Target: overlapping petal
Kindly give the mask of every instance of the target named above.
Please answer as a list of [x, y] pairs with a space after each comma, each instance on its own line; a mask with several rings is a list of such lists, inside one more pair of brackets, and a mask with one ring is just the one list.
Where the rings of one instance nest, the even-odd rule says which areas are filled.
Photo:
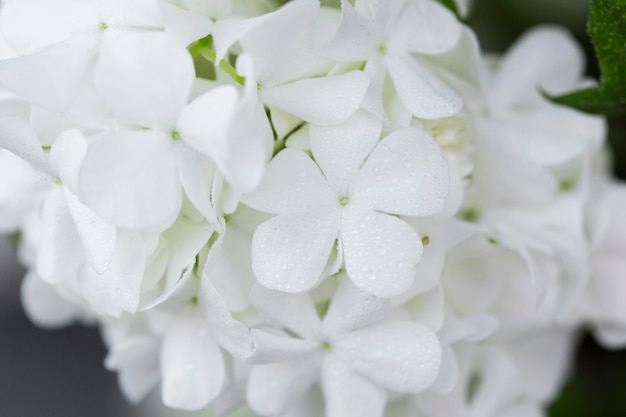
[[270, 364], [256, 366], [251, 370], [247, 390], [247, 401], [256, 412], [266, 415], [276, 415], [287, 410], [289, 406], [303, 396], [312, 386], [318, 377], [320, 357], [308, 355], [304, 357]]
[[287, 84], [263, 89], [260, 95], [264, 103], [275, 106], [300, 118], [312, 124], [325, 125], [332, 125], [341, 123], [348, 119], [361, 105], [369, 85], [369, 79], [362, 71], [353, 71], [346, 74], [317, 78], [304, 79]]
[[105, 136], [92, 143], [83, 162], [79, 187], [81, 196], [90, 207], [106, 220], [120, 227], [140, 229], [145, 228], [165, 229], [172, 224], [178, 213], [182, 202], [182, 192], [175, 159], [174, 143], [163, 133], [147, 130], [143, 131], [125, 131]]
[[339, 207], [339, 196], [335, 195], [317, 166], [304, 152], [290, 149], [285, 149], [273, 158], [267, 168], [263, 181], [253, 194], [244, 197], [244, 203], [255, 209], [274, 214], [291, 214], [302, 213], [320, 207]]
[[186, 410], [196, 410], [204, 407], [218, 395], [223, 387], [225, 376], [225, 367], [222, 351], [215, 341], [208, 327], [197, 308], [189, 308], [181, 313], [175, 318], [165, 336], [162, 347], [160, 363], [162, 378], [161, 392], [164, 404], [170, 407]]
[[109, 33], [103, 40], [99, 61], [95, 73], [95, 82], [99, 95], [118, 120], [133, 125], [160, 129], [168, 133], [173, 129], [180, 113], [187, 102], [195, 76], [192, 58], [188, 51], [166, 34], [158, 31], [142, 32], [121, 31]]
[[460, 111], [463, 106], [462, 100], [453, 90], [426, 68], [406, 56], [388, 56], [387, 61], [387, 68], [396, 92], [405, 106], [414, 116], [425, 119], [434, 119], [452, 116]]
[[441, 360], [441, 347], [436, 336], [430, 329], [415, 323], [407, 321], [386, 321], [353, 331], [333, 344], [335, 354], [352, 368], [384, 387], [395, 391], [409, 393], [418, 393], [427, 389], [435, 380], [439, 371]]
[[358, 416], [363, 417], [377, 417], [383, 415], [387, 396], [384, 390], [361, 375], [354, 372], [340, 359], [331, 354], [325, 357], [321, 375], [321, 383], [326, 404], [326, 417]]
[[388, 299], [378, 298], [367, 292], [361, 290], [355, 287], [347, 276], [344, 276], [339, 287], [333, 296], [331, 304], [324, 318], [323, 327], [326, 334], [338, 336], [382, 319], [388, 314], [390, 304]]
[[382, 128], [382, 121], [367, 111], [359, 110], [343, 123], [333, 126], [312, 125], [310, 129], [310, 138], [311, 150], [326, 179], [331, 183], [337, 184], [337, 188], [346, 193], [348, 184], [354, 179], [365, 159], [378, 143]]

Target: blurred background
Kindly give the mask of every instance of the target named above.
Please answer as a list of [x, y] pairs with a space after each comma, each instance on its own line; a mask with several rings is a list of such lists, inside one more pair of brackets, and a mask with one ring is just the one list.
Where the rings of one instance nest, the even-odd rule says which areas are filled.
[[[20, 306], [19, 288], [23, 271], [16, 263], [13, 245], [9, 238], [0, 238], [0, 417], [84, 417], [197, 416], [201, 414], [165, 412], [158, 407], [157, 394], [139, 406], [130, 406], [121, 395], [114, 374], [104, 369], [103, 362], [106, 353], [97, 329], [77, 326], [53, 331], [38, 329], [27, 320]], [[477, 31], [483, 49], [488, 52], [498, 53], [503, 51], [528, 27], [544, 23], [554, 23], [567, 26], [592, 58], [594, 54], [585, 31], [590, 0], [476, 0], [467, 22]], [[626, 352], [611, 352], [600, 349], [588, 335], [584, 334], [581, 339], [577, 360], [572, 371], [570, 382], [550, 410], [549, 417], [626, 417], [626, 386], [623, 382], [626, 375]], [[626, 118], [610, 118], [610, 143], [615, 155], [615, 174], [626, 180]], [[590, 59], [589, 75], [598, 78], [598, 69], [594, 59]]]

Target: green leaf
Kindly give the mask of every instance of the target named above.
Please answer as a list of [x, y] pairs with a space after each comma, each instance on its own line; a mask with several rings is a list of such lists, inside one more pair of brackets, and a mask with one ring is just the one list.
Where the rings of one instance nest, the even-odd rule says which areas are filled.
[[544, 93], [553, 102], [574, 108], [584, 112], [595, 114], [613, 115], [626, 114], [626, 0], [593, 0], [588, 26], [588, 32], [593, 43], [602, 73], [600, 86], [581, 90], [556, 97], [551, 97]]

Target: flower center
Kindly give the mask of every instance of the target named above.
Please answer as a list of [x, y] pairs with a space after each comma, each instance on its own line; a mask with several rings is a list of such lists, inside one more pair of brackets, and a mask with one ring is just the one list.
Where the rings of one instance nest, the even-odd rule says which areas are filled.
[[104, 22], [100, 21], [102, 22], [99, 22], [98, 27], [99, 30], [104, 30], [108, 29], [108, 25]]
[[340, 205], [345, 207], [349, 202], [350, 200], [348, 196], [341, 196], [339, 199], [339, 201]]

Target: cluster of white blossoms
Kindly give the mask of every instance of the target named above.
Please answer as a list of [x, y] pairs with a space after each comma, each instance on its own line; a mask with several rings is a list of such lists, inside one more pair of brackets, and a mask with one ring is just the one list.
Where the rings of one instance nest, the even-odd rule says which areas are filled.
[[626, 189], [609, 178], [604, 146], [605, 120], [550, 103], [541, 93], [559, 94], [594, 83], [584, 77], [583, 54], [569, 34], [557, 27], [540, 27], [525, 34], [503, 57], [483, 57], [473, 32], [436, 0], [345, 0], [332, 7], [313, 0], [199, 0], [4, 0], [0, 14], [0, 231], [17, 235], [20, 260], [28, 269], [22, 288], [23, 305], [33, 322], [48, 328], [80, 322], [100, 325], [109, 350], [105, 365], [118, 373], [121, 389], [132, 402], [158, 387], [165, 406], [192, 411], [210, 406], [222, 413], [247, 404], [256, 415], [274, 417], [538, 417], [564, 384], [579, 329], [590, 324], [605, 346], [626, 346], [626, 256], [626, 221], [618, 208], [626, 206]]

